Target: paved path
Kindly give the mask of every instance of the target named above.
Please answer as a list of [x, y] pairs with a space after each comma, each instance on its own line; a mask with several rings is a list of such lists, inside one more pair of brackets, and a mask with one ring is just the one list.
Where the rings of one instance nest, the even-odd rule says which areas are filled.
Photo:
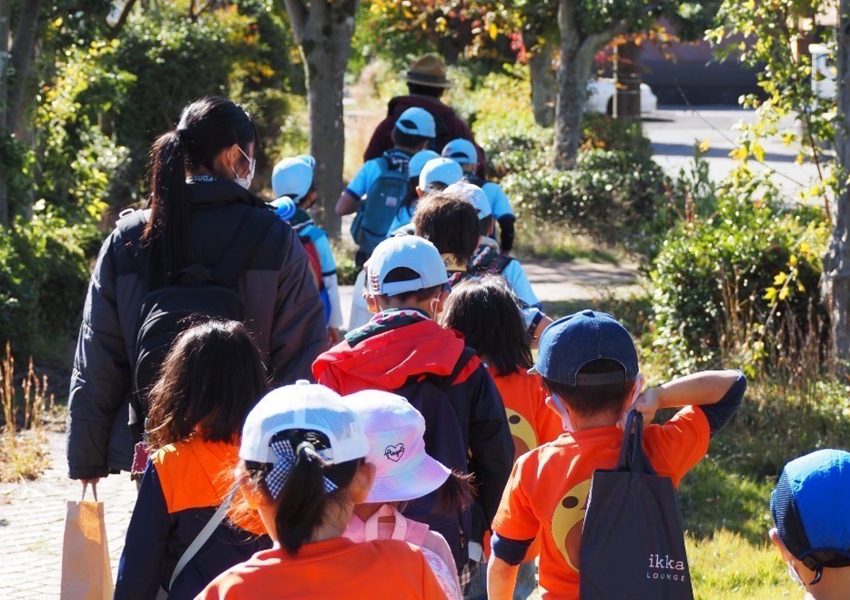
[[[32, 599], [59, 598], [61, 561], [66, 501], [79, 499], [81, 488], [80, 483], [66, 479], [64, 432], [46, 432], [50, 450], [50, 467], [37, 481], [14, 484], [0, 484], [0, 599]], [[638, 290], [635, 267], [583, 262], [528, 261], [524, 265], [530, 279], [542, 301], [590, 300], [602, 294], [627, 295]], [[136, 496], [136, 489], [127, 474], [107, 476], [98, 486], [98, 498], [104, 502], [107, 534], [114, 578], [124, 541], [124, 537]], [[342, 286], [343, 312], [348, 317], [352, 286]]]
[[[66, 478], [65, 447], [65, 434], [58, 432], [47, 432], [51, 460], [50, 467], [37, 481], [16, 484], [0, 483], [0, 599], [43, 599], [58, 598], [60, 589], [61, 561], [66, 501], [79, 499], [81, 490], [79, 482], [71, 481]], [[124, 537], [136, 496], [136, 488], [127, 474], [108, 476], [98, 486], [98, 499], [104, 502], [107, 534], [114, 578], [117, 570], [117, 563], [123, 547]]]

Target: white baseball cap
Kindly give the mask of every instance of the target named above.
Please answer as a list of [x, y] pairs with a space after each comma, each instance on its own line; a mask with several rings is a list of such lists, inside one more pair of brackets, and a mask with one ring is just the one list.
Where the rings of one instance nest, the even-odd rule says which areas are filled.
[[425, 164], [429, 161], [435, 158], [439, 158], [441, 156], [436, 152], [429, 149], [424, 149], [413, 155], [409, 162], [408, 169], [408, 174], [409, 178], [418, 178]]
[[403, 112], [398, 118], [395, 123], [395, 127], [403, 133], [432, 139], [436, 137], [436, 128], [433, 116], [425, 109], [418, 107], [410, 107]]
[[443, 157], [438, 157], [430, 160], [424, 164], [420, 173], [418, 187], [422, 190], [426, 190], [428, 186], [434, 183], [441, 183], [447, 186], [452, 184], [462, 179], [463, 175], [462, 169], [458, 163], [451, 159]]
[[274, 437], [280, 432], [295, 429], [318, 431], [326, 435], [330, 443], [330, 448], [316, 450], [327, 463], [338, 464], [365, 457], [369, 450], [369, 443], [359, 416], [344, 404], [340, 395], [326, 387], [301, 380], [294, 384], [275, 389], [265, 395], [249, 413], [243, 427], [239, 455], [242, 460], [273, 464], [279, 460], [270, 445]]
[[309, 191], [313, 183], [315, 160], [312, 156], [305, 155], [284, 159], [275, 165], [272, 175], [272, 184], [273, 192], [276, 198], [287, 196], [297, 203], [303, 199]]
[[366, 460], [376, 466], [375, 481], [365, 502], [371, 503], [399, 502], [421, 498], [442, 486], [451, 474], [451, 470], [426, 453], [424, 439], [426, 425], [423, 415], [404, 398], [386, 391], [367, 390], [344, 396], [344, 401], [359, 415], [363, 423], [365, 432], [370, 441], [370, 450]]
[[[386, 295], [391, 296], [420, 290], [444, 284], [449, 280], [444, 263], [437, 248], [428, 240], [414, 235], [405, 235], [386, 239], [377, 246], [366, 264], [368, 291], [374, 295]], [[384, 282], [384, 278], [395, 268], [407, 268], [419, 275], [414, 279], [404, 281]]]
[[453, 159], [460, 164], [476, 164], [478, 161], [477, 149], [471, 141], [463, 138], [457, 138], [447, 143], [442, 150], [441, 156]]
[[489, 200], [483, 190], [478, 186], [464, 180], [461, 180], [447, 187], [444, 191], [444, 193], [457, 195], [470, 202], [476, 209], [480, 221], [492, 215], [492, 211]]

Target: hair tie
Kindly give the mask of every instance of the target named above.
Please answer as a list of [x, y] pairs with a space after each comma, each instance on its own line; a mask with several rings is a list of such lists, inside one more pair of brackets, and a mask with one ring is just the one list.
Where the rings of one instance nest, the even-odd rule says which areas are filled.
[[[289, 440], [277, 440], [271, 442], [270, 446], [279, 460], [265, 477], [265, 482], [268, 489], [273, 498], [277, 498], [291, 475], [297, 462], [297, 456], [302, 450], [306, 450], [307, 458], [312, 461], [317, 460], [323, 465], [321, 458], [316, 451], [312, 443], [307, 441], [301, 442], [296, 451]], [[326, 493], [331, 493], [339, 487], [326, 476], [323, 476], [323, 488]]]

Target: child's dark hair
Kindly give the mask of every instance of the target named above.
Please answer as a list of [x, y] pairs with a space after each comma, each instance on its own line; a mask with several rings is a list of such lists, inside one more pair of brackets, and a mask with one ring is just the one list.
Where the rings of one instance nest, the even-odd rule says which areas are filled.
[[626, 379], [624, 367], [619, 362], [608, 359], [597, 359], [586, 364], [579, 370], [578, 374], [593, 374], [622, 373], [624, 378], [622, 382], [588, 386], [569, 386], [543, 377], [543, 383], [548, 390], [556, 394], [572, 409], [583, 416], [590, 417], [606, 413], [617, 414], [624, 408], [624, 404], [635, 383], [635, 379]]
[[441, 193], [434, 193], [423, 197], [420, 201], [413, 219], [416, 235], [429, 240], [435, 245], [441, 254], [452, 254], [459, 263], [468, 263], [477, 248], [479, 237], [478, 232], [479, 228], [477, 212], [470, 202], [456, 195]]
[[[409, 292], [403, 293], [392, 296], [390, 297], [394, 299], [402, 303], [408, 302], [413, 303], [423, 302], [435, 297], [439, 290], [444, 286], [438, 285]], [[405, 267], [396, 267], [388, 272], [384, 279], [385, 283], [408, 281], [420, 279], [421, 275], [412, 269]], [[390, 296], [382, 295], [385, 302]]]
[[441, 319], [442, 325], [457, 330], [463, 334], [467, 345], [473, 348], [502, 376], [529, 369], [533, 363], [530, 338], [523, 321], [516, 297], [500, 277], [489, 275], [482, 278], [468, 279], [455, 286], [448, 298]]
[[149, 166], [149, 182], [150, 188], [149, 205], [151, 213], [141, 239], [153, 247], [148, 274], [148, 283], [152, 288], [167, 280], [187, 265], [190, 225], [190, 208], [185, 192], [186, 169], [196, 171], [202, 168], [215, 175], [214, 160], [222, 150], [236, 144], [247, 154], [249, 145], [257, 141], [257, 132], [251, 117], [243, 108], [231, 101], [220, 97], [205, 97], [190, 104], [183, 109], [180, 120], [176, 128], [160, 136], [151, 147]]
[[[323, 432], [295, 429], [281, 432], [274, 439], [286, 439], [296, 451], [296, 461], [278, 497], [274, 499], [265, 481], [265, 476], [275, 465], [246, 461], [245, 467], [256, 488], [263, 490], [275, 503], [275, 530], [280, 544], [291, 554], [296, 554], [301, 547], [309, 541], [314, 531], [322, 525], [330, 505], [339, 500], [353, 480], [359, 466], [366, 460], [362, 458], [337, 464], [327, 464], [316, 452], [329, 447], [329, 440]], [[338, 488], [330, 493], [325, 491], [323, 477], [330, 479]]]
[[436, 512], [443, 514], [455, 514], [465, 510], [472, 504], [477, 493], [473, 474], [464, 474], [453, 471], [437, 492], [437, 499]]
[[155, 449], [185, 439], [199, 427], [204, 440], [214, 442], [233, 442], [239, 437], [245, 417], [253, 406], [267, 391], [267, 377], [260, 354], [247, 329], [240, 322], [211, 320], [191, 326], [177, 338], [162, 365], [161, 372], [149, 395], [150, 406], [147, 422], [149, 444]]
[[422, 147], [430, 141], [430, 138], [425, 137], [403, 132], [396, 127], [394, 127], [391, 134], [391, 138], [396, 147], [408, 149], [417, 149]]

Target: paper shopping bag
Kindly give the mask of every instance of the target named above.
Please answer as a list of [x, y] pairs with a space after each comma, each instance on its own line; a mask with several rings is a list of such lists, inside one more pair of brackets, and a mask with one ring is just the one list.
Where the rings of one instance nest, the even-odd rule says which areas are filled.
[[675, 490], [670, 479], [656, 474], [644, 452], [642, 445], [642, 415], [632, 411], [628, 417], [618, 468], [614, 470], [596, 470], [593, 475], [583, 527], [580, 554], [580, 600], [694, 600], [685, 548], [683, 526]]
[[95, 501], [68, 501], [67, 505], [62, 558], [61, 589], [61, 600], [110, 600], [113, 594], [113, 583], [105, 528], [104, 507], [102, 502], [97, 501], [95, 492]]

